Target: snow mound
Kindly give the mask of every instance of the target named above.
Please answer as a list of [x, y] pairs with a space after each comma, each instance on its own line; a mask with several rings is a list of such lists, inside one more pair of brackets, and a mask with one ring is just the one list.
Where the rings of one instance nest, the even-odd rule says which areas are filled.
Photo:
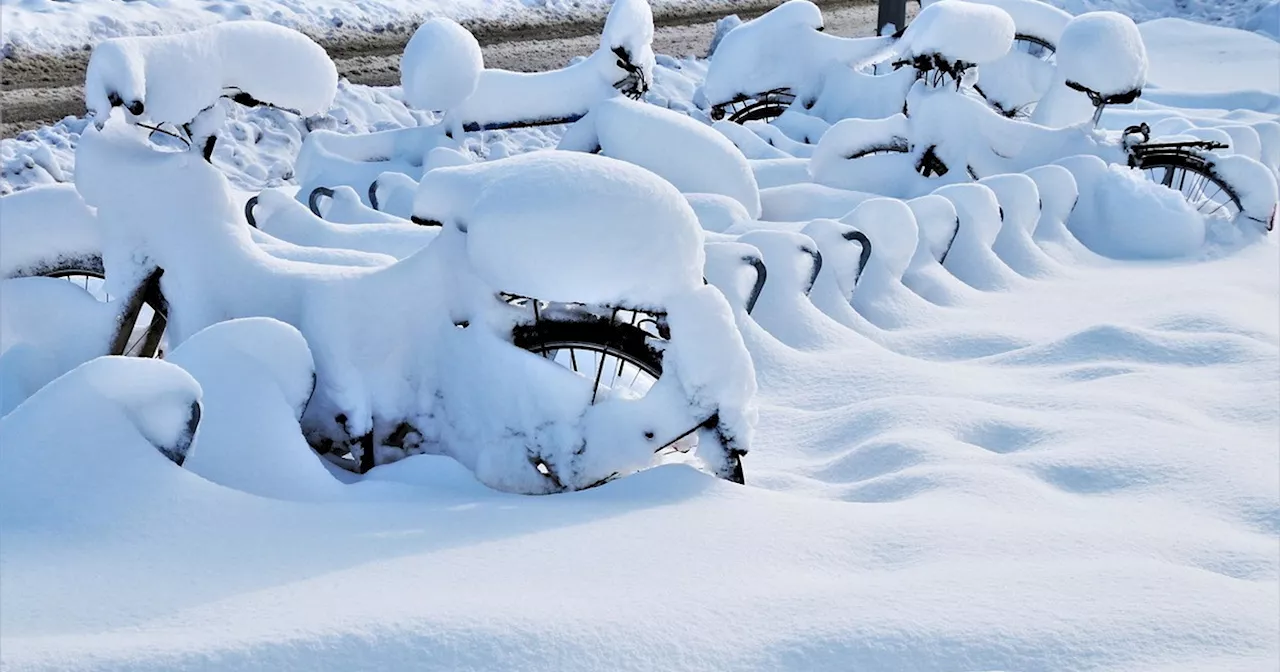
[[94, 508], [96, 503], [123, 504], [118, 495], [131, 489], [154, 487], [149, 476], [166, 471], [176, 472], [196, 435], [201, 415], [201, 389], [194, 379], [176, 365], [158, 360], [120, 357], [99, 357], [79, 366], [47, 385], [0, 421], [0, 517], [6, 529], [39, 527], [43, 521], [55, 522], [110, 515]]
[[849, 39], [823, 33], [823, 18], [818, 6], [807, 0], [788, 0], [761, 16], [741, 24], [724, 34], [709, 60], [707, 74], [700, 93], [708, 105], [716, 105], [733, 99], [779, 88], [790, 88], [798, 95], [805, 95], [818, 89], [827, 72], [844, 65], [859, 62], [889, 46], [892, 38]]
[[182, 124], [192, 121], [200, 112], [215, 104], [229, 89], [246, 93], [253, 98], [309, 116], [327, 110], [336, 96], [337, 69], [322, 47], [300, 32], [261, 20], [226, 23], [172, 36], [113, 38], [96, 45], [86, 71], [85, 95], [87, 107], [101, 126], [114, 106], [121, 105], [136, 119]]
[[[646, 103], [616, 97], [597, 104], [588, 116], [576, 124], [561, 144], [562, 150], [569, 141], [578, 146], [597, 145], [601, 154], [643, 167], [657, 174], [685, 193], [721, 194], [737, 200], [753, 218], [760, 214], [760, 197], [755, 178], [747, 159], [737, 147], [720, 133], [686, 115]], [[585, 136], [593, 130], [595, 137], [594, 142], [587, 142]]]
[[705, 231], [722, 233], [735, 226], [751, 220], [752, 216], [738, 200], [716, 193], [686, 193], [685, 196], [702, 226]]
[[860, 203], [872, 195], [867, 193], [840, 189], [816, 183], [800, 183], [773, 187], [761, 190], [762, 220], [779, 222], [794, 221], [803, 221], [821, 218], [837, 219], [847, 214]]
[[1141, 171], [1118, 165], [1110, 165], [1093, 156], [1074, 156], [1055, 162], [1071, 171], [1079, 187], [1079, 201], [1068, 223], [1071, 233], [1095, 253], [1115, 259], [1163, 259], [1183, 257], [1200, 252], [1206, 240], [1205, 220], [1178, 192], [1145, 178]]
[[405, 221], [368, 223], [358, 225], [338, 224], [319, 218], [283, 190], [265, 190], [259, 194], [258, 201], [254, 208], [254, 215], [260, 230], [276, 238], [301, 246], [341, 249], [388, 255], [397, 259], [406, 258], [424, 247], [437, 237], [438, 229], [418, 226]]
[[872, 253], [859, 281], [859, 289], [854, 295], [855, 305], [862, 313], [865, 309], [862, 299], [874, 300], [881, 297], [875, 295], [889, 290], [889, 286], [898, 283], [911, 262], [919, 242], [919, 230], [912, 210], [904, 201], [888, 198], [871, 198], [861, 204], [840, 221], [863, 232], [871, 241]]
[[608, 157], [575, 152], [539, 151], [483, 163], [437, 169], [425, 174], [415, 198], [414, 215], [420, 219], [436, 221], [467, 233], [467, 251], [473, 267], [492, 285], [505, 291], [546, 300], [603, 303], [636, 302], [645, 306], [700, 283], [703, 260], [701, 227], [689, 203], [671, 184], [643, 168]]
[[1060, 75], [1069, 84], [1084, 87], [1106, 98], [1141, 91], [1146, 82], [1148, 63], [1146, 49], [1140, 31], [1132, 19], [1117, 12], [1101, 11], [1082, 14], [1071, 20], [1063, 30], [1056, 56]]
[[1005, 290], [1011, 287], [1018, 278], [998, 257], [992, 249], [1002, 227], [999, 202], [994, 192], [987, 186], [975, 183], [961, 183], [940, 187], [933, 193], [946, 197], [954, 204], [959, 220], [959, 227], [944, 265], [956, 277], [973, 288], [986, 291]]
[[617, 95], [623, 90], [637, 95], [651, 88], [656, 58], [651, 47], [653, 34], [652, 13], [646, 0], [617, 0], [610, 10], [601, 37], [601, 47], [588, 56], [558, 70], [530, 73], [493, 69], [482, 70], [474, 94], [447, 112], [446, 119], [454, 128], [470, 128], [524, 121], [539, 122], [561, 122], [580, 118], [599, 102]]
[[408, 220], [412, 215], [413, 201], [418, 185], [418, 180], [399, 172], [389, 171], [378, 175], [371, 184], [368, 193], [370, 205], [380, 211]]
[[269, 318], [246, 318], [217, 323], [191, 336], [167, 356], [167, 360], [185, 369], [199, 384], [204, 394], [200, 431], [182, 466], [213, 482], [253, 494], [283, 499], [312, 500], [336, 496], [341, 484], [324, 468], [303, 437], [299, 422], [314, 390], [315, 374], [311, 353], [301, 333], [293, 327]]
[[1001, 229], [993, 246], [993, 251], [1016, 272], [1027, 277], [1039, 277], [1050, 273], [1052, 267], [1047, 263], [1048, 259], [1033, 240], [1034, 229], [1040, 218], [1040, 194], [1035, 182], [1029, 175], [1017, 173], [988, 176], [978, 182], [992, 189], [1000, 203], [1002, 219]]
[[[409, 220], [373, 208], [364, 204], [359, 193], [352, 188], [344, 185], [331, 189], [332, 193], [321, 191], [308, 199], [315, 201], [316, 211], [325, 221], [342, 224], [399, 223], [406, 224]], [[372, 183], [365, 196], [372, 200], [375, 192]]]
[[[1071, 14], [1040, 0], [960, 0], [966, 2], [995, 6], [1007, 12], [1014, 21], [1017, 35], [1039, 38], [1051, 45], [1057, 45], [1064, 28], [1072, 18]], [[923, 0], [922, 7], [926, 7], [946, 0]]]
[[958, 216], [955, 206], [945, 197], [935, 194], [930, 194], [907, 201], [917, 222], [920, 243], [912, 260], [912, 266], [919, 266], [930, 260], [940, 262], [945, 259], [958, 231]]
[[46, 384], [84, 362], [107, 353], [115, 328], [117, 315], [114, 307], [103, 302], [78, 285], [59, 278], [31, 277], [0, 280], [0, 416], [5, 415]]
[[1013, 18], [1003, 9], [994, 5], [980, 4], [958, 0], [943, 0], [925, 6], [907, 28], [894, 50], [908, 58], [931, 57], [950, 63], [982, 64], [997, 60], [1008, 53], [1012, 45], [1016, 30]]
[[318, 129], [309, 133], [299, 149], [295, 164], [295, 172], [301, 198], [306, 199], [315, 187], [349, 186], [366, 199], [369, 186], [384, 173], [399, 173], [415, 180], [422, 175], [424, 158], [433, 148], [454, 144], [437, 126], [400, 128], [355, 135], [348, 135], [328, 130]]
[[437, 111], [444, 110], [458, 105], [475, 91], [483, 66], [483, 57], [479, 44], [469, 31], [451, 19], [438, 17], [427, 20], [419, 26], [405, 47], [400, 63], [402, 88], [407, 102], [418, 109]]
[[600, 49], [618, 56], [641, 68], [645, 82], [652, 82], [655, 56], [651, 46], [654, 35], [653, 17], [651, 8], [648, 0], [613, 0], [602, 31], [600, 41]]
[[1260, 224], [1276, 224], [1273, 220], [1280, 200], [1280, 186], [1277, 182], [1273, 173], [1262, 164], [1244, 155], [1230, 155], [1213, 158], [1212, 170], [1234, 189], [1236, 196], [1240, 199], [1242, 215]]
[[0, 198], [0, 277], [6, 278], [19, 274], [30, 275], [75, 261], [90, 262], [101, 250], [101, 236], [94, 213], [83, 201], [73, 185], [59, 184], [34, 187]]
[[707, 56], [709, 58], [714, 55], [722, 39], [731, 31], [744, 23], [739, 16], [735, 14], [731, 14], [723, 17], [717, 20], [714, 27], [714, 32], [708, 47]]

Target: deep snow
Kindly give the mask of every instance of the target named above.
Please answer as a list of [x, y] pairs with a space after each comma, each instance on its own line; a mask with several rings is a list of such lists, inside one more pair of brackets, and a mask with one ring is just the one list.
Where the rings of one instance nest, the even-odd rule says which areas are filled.
[[[369, 665], [423, 669], [1042, 669], [1269, 669], [1277, 661], [1277, 492], [1280, 380], [1277, 250], [1270, 242], [1227, 260], [1203, 264], [1076, 263], [1008, 292], [972, 295], [912, 334], [952, 363], [903, 356], [869, 342], [811, 311], [793, 315], [794, 330], [828, 332], [829, 345], [801, 352], [748, 325], [746, 332], [761, 384], [761, 432], [744, 489], [677, 466], [647, 472], [593, 491], [540, 500], [488, 492], [445, 458], [417, 457], [382, 469], [328, 501], [301, 505], [244, 495], [167, 464], [159, 454], [122, 451], [107, 463], [69, 458], [101, 448], [91, 442], [68, 444], [58, 470], [23, 466], [23, 451], [0, 439], [5, 474], [60, 502], [57, 528], [35, 523], [27, 496], [3, 489], [3, 653], [8, 669], [347, 669]], [[63, 492], [71, 477], [92, 478], [97, 488]]]
[[1051, 4], [1075, 14], [1101, 10], [1117, 11], [1130, 16], [1139, 22], [1171, 17], [1182, 18], [1204, 23], [1258, 32], [1275, 40], [1280, 40], [1280, 0], [1046, 0]]
[[[1280, 661], [1280, 248], [1274, 235], [1206, 260], [1170, 197], [1123, 174], [1097, 190], [1080, 167], [1051, 166], [951, 187], [906, 202], [814, 185], [782, 133], [717, 124], [739, 146], [751, 144], [763, 222], [751, 221], [740, 161], [688, 200], [624, 171], [627, 211], [615, 221], [638, 259], [596, 271], [645, 273], [640, 253], [685, 241], [666, 277], [697, 286], [694, 219], [706, 227], [708, 261], [756, 248], [769, 264], [769, 282], [752, 316], [704, 286], [684, 296], [672, 319], [701, 318], [695, 327], [738, 325], [672, 353], [688, 384], [746, 384], [742, 367], [708, 365], [744, 344], [751, 355], [757, 416], [745, 487], [673, 464], [580, 493], [519, 497], [483, 487], [468, 468], [447, 457], [416, 454], [359, 478], [321, 468], [297, 433], [313, 371], [347, 345], [260, 317], [219, 323], [190, 335], [167, 362], [97, 359], [34, 392], [63, 363], [29, 355], [60, 337], [91, 335], [66, 318], [88, 300], [61, 280], [5, 280], [0, 305], [0, 365], [38, 363], [20, 371], [0, 366], [0, 394], [36, 394], [0, 421], [0, 667], [16, 670], [330, 669], [1189, 670], [1274, 669]], [[447, 165], [424, 184], [423, 214], [448, 220], [452, 260], [471, 256], [492, 275], [518, 274], [541, 241], [534, 231], [511, 232], [553, 188], [585, 192], [557, 199], [561, 229], [609, 218], [605, 187], [587, 180], [465, 182], [468, 175], [569, 172], [612, 159], [577, 155], [543, 167], [537, 155], [498, 166], [470, 161], [556, 146], [566, 128], [479, 134], [416, 158]], [[299, 294], [288, 309], [316, 305], [329, 334], [360, 336], [359, 362], [393, 385], [419, 372], [410, 347], [447, 276], [417, 274], [391, 291]], [[1134, 113], [1184, 123], [1253, 122], [1198, 130], [1263, 143], [1266, 98], [1216, 81], [1214, 69], [1161, 68], [1181, 47], [1174, 38], [1147, 43], [1159, 99], [1103, 118], [1113, 126]], [[238, 188], [286, 184], [306, 127], [283, 112], [237, 112], [214, 160]], [[175, 169], [124, 190], [102, 154], [84, 168], [95, 203], [110, 203], [130, 231], [184, 188]], [[347, 134], [412, 125], [430, 118], [399, 103], [399, 91], [341, 85], [327, 124]], [[527, 361], [522, 353], [472, 346], [447, 322], [440, 340], [457, 392], [477, 370], [494, 398], [519, 399], [494, 372]], [[72, 122], [41, 134], [56, 141], [14, 154], [58, 169], [25, 169], [9, 186], [71, 179]], [[685, 111], [707, 64], [658, 57], [651, 100]], [[1250, 51], [1240, 34], [1176, 21], [1144, 24], [1142, 34], [1185, 36], [1201, 53]], [[681, 181], [680, 167], [591, 118], [578, 130]], [[215, 172], [201, 168], [194, 190], [208, 201], [194, 217], [231, 229], [239, 205], [214, 194]], [[234, 234], [262, 267], [358, 277], [378, 271], [281, 263], [253, 232]], [[1067, 233], [1111, 217], [1117, 226], [1085, 241], [1118, 257], [1139, 256], [1159, 240], [1176, 260], [1103, 259]], [[646, 240], [640, 192], [659, 191], [674, 235]], [[152, 224], [152, 251], [191, 250], [189, 233]], [[209, 235], [172, 276], [187, 277], [220, 254]], [[261, 217], [286, 206], [323, 231], [285, 187], [264, 200]], [[864, 267], [843, 235], [858, 226], [878, 251]], [[486, 187], [512, 197], [477, 208], [464, 197]], [[359, 214], [358, 193], [342, 190], [328, 208]], [[487, 249], [464, 247], [455, 234], [468, 227], [489, 238]], [[195, 399], [205, 411], [195, 437], [184, 434]], [[233, 272], [215, 287], [227, 294], [252, 274]], [[1179, 107], [1197, 93], [1223, 110]], [[658, 130], [668, 123], [656, 113], [637, 120]], [[394, 251], [411, 256], [415, 241], [397, 239]], [[825, 251], [816, 280], [811, 243]], [[1125, 209], [1146, 198], [1145, 221]], [[185, 454], [182, 470], [161, 453]], [[467, 368], [490, 354], [496, 367]]]

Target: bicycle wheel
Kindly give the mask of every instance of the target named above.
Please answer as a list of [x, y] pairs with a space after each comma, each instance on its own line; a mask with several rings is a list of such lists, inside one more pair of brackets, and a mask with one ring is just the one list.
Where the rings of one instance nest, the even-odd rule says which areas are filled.
[[513, 342], [516, 346], [549, 359], [593, 380], [592, 395], [593, 401], [616, 397], [633, 399], [643, 397], [662, 374], [662, 355], [648, 343], [653, 334], [629, 323], [585, 316], [581, 319], [541, 319], [532, 324], [518, 326], [513, 331]]
[[[168, 305], [158, 288], [158, 282], [150, 291], [145, 286], [126, 304], [122, 322], [109, 351], [113, 355], [162, 358], [166, 347], [163, 339], [167, 318]], [[78, 287], [98, 300], [104, 302], [112, 301], [113, 297], [105, 290], [105, 277], [101, 256], [94, 255], [67, 259], [36, 265], [27, 271], [16, 273], [10, 277], [47, 277], [65, 280]]]
[[1033, 35], [1017, 33], [1011, 47], [1011, 52], [1021, 52], [1040, 60], [1048, 62], [1056, 62], [1056, 47], [1047, 40]]
[[783, 88], [759, 93], [753, 96], [743, 96], [722, 104], [714, 106], [711, 111], [712, 120], [726, 119], [732, 123], [742, 124], [750, 121], [761, 121], [768, 122], [777, 118], [788, 109], [796, 98], [789, 89]]
[[[642, 317], [643, 313], [631, 313], [631, 321], [605, 318], [586, 314], [569, 318], [556, 317], [540, 319], [531, 324], [517, 326], [511, 333], [516, 346], [555, 362], [592, 382], [592, 403], [610, 398], [635, 399], [642, 398], [663, 374], [662, 353], [650, 343], [663, 336], [640, 327], [655, 321]], [[661, 441], [655, 453], [660, 456], [674, 457], [695, 451], [699, 447], [701, 430], [715, 430], [719, 420], [714, 416], [678, 436], [656, 437], [647, 434], [646, 438]], [[729, 454], [727, 469], [719, 476], [738, 483], [744, 482], [740, 454]], [[549, 475], [541, 465], [538, 469]]]
[[1137, 156], [1136, 165], [1148, 179], [1179, 192], [1193, 208], [1205, 216], [1223, 216], [1234, 220], [1243, 210], [1242, 202], [1230, 184], [1214, 171], [1212, 160], [1200, 154], [1182, 151], [1144, 153]]

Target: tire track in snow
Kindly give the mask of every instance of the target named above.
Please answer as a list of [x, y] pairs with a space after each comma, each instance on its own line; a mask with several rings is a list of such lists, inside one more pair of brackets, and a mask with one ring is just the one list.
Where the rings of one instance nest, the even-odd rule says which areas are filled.
[[[64, 117], [84, 115], [83, 83], [88, 51], [59, 55], [12, 55], [5, 58], [0, 79], [0, 136], [5, 138], [58, 121]], [[561, 68], [574, 56], [587, 55], [597, 48], [604, 15], [595, 20], [537, 24], [516, 27], [479, 24], [468, 25], [482, 45], [486, 66], [528, 72]], [[318, 40], [334, 60], [340, 75], [357, 84], [381, 86], [399, 84], [399, 57], [415, 26], [406, 26], [378, 33], [351, 33]], [[779, 0], [746, 0], [731, 9], [655, 15], [654, 51], [675, 56], [704, 55], [714, 31], [715, 20], [734, 12], [744, 19], [752, 18], [777, 5]], [[864, 36], [873, 34], [877, 8], [872, 0], [816, 0], [823, 9], [828, 32], [846, 36]]]

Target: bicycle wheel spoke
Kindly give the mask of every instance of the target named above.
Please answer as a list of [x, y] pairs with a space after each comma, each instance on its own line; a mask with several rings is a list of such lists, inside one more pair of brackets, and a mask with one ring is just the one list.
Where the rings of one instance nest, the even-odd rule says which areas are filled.
[[1227, 217], [1233, 218], [1241, 212], [1240, 203], [1227, 184], [1213, 174], [1211, 166], [1198, 165], [1196, 157], [1173, 156], [1156, 159], [1154, 163], [1141, 167], [1145, 177], [1166, 187], [1178, 191], [1188, 204], [1200, 214], [1207, 217], [1225, 213]]
[[599, 361], [593, 385], [591, 404], [594, 405], [597, 399], [597, 398], [604, 369], [605, 358], [602, 352], [599, 357]]

